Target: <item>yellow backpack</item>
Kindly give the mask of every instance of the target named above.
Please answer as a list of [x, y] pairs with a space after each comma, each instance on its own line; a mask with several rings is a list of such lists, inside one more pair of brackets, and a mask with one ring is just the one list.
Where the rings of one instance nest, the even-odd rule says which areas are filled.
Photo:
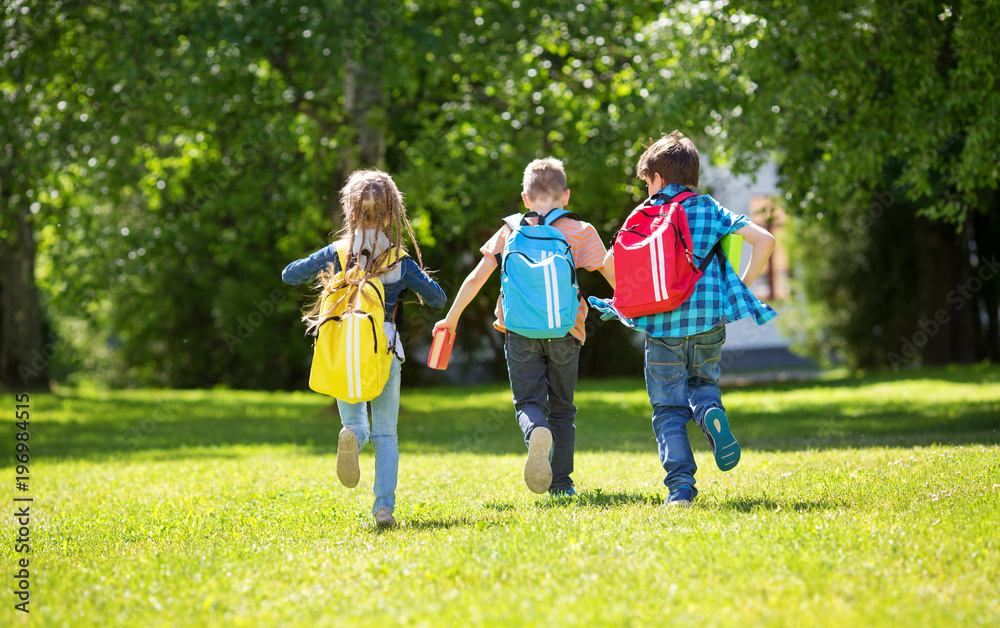
[[[323, 321], [317, 330], [309, 383], [311, 390], [353, 403], [369, 401], [380, 394], [389, 377], [393, 353], [383, 327], [385, 316], [385, 291], [381, 280], [376, 276], [362, 282], [355, 296], [350, 302], [343, 298], [349, 286], [344, 280], [345, 272], [357, 272], [356, 268], [347, 270], [347, 253], [341, 249], [338, 253], [341, 270], [334, 277], [324, 292], [322, 303]], [[389, 265], [398, 261], [396, 250], [389, 252]]]

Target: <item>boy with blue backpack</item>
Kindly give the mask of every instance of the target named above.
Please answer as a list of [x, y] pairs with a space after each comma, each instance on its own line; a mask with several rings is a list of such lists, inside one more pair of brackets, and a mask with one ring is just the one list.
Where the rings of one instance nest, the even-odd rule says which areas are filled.
[[576, 279], [577, 269], [601, 272], [614, 288], [614, 272], [603, 265], [607, 251], [595, 228], [564, 209], [570, 195], [562, 162], [548, 157], [531, 162], [524, 172], [522, 198], [528, 213], [508, 216], [499, 229], [481, 249], [482, 259], [464, 281], [446, 318], [434, 326], [454, 333], [461, 314], [498, 266], [501, 270], [501, 292], [495, 312], [495, 328], [505, 333], [505, 351], [516, 416], [529, 451], [523, 474], [527, 486], [532, 492], [571, 497], [576, 495], [572, 479], [575, 439], [573, 396], [577, 382], [579, 354], [586, 337], [585, 328], [587, 306], [579, 292]]

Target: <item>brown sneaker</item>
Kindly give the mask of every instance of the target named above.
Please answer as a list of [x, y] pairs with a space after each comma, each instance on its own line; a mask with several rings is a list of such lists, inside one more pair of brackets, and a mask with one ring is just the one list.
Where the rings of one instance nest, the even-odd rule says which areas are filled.
[[375, 515], [375, 520], [377, 528], [382, 529], [392, 528], [398, 526], [392, 514], [384, 507], [380, 507]]
[[524, 469], [524, 478], [527, 486], [534, 493], [544, 493], [549, 489], [552, 479], [552, 473], [550, 463], [550, 456], [553, 441], [551, 431], [546, 428], [538, 427], [533, 430], [530, 438], [528, 456]]
[[353, 431], [349, 427], [345, 427], [339, 432], [337, 458], [337, 476], [344, 486], [352, 488], [358, 485], [360, 479], [359, 456], [359, 443]]

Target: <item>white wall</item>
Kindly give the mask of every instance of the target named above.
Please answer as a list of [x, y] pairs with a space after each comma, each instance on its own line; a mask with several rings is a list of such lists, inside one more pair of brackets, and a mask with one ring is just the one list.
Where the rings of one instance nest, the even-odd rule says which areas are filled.
[[[724, 206], [735, 213], [747, 215], [750, 207], [750, 199], [755, 196], [777, 196], [783, 193], [778, 186], [777, 166], [770, 161], [752, 177], [748, 175], [735, 176], [727, 169], [709, 165], [707, 156], [701, 155], [700, 189], [711, 191], [712, 196]], [[775, 319], [759, 328], [754, 321], [748, 318], [728, 325], [726, 350], [741, 349], [745, 350], [788, 347], [791, 343], [790, 339], [782, 335]], [[749, 261], [749, 247], [744, 247], [741, 264], [741, 269], [745, 268]], [[776, 308], [780, 316], [780, 308]]]

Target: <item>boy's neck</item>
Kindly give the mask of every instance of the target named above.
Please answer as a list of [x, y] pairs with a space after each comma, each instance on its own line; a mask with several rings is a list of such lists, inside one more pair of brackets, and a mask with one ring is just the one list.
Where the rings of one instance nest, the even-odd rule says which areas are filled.
[[535, 212], [542, 216], [546, 215], [554, 209], [563, 209], [570, 200], [570, 190], [566, 189], [560, 194], [553, 198], [532, 198], [522, 191], [522, 200], [527, 210]]
[[564, 209], [563, 205], [556, 204], [554, 205], [544, 205], [545, 209], [540, 209], [544, 206], [539, 206], [539, 208], [528, 208], [532, 211], [534, 211], [540, 215], [545, 216], [552, 211], [558, 209]]
[[546, 216], [550, 212], [556, 209], [564, 209], [566, 203], [561, 199], [548, 199], [538, 200], [530, 199], [524, 204], [529, 211], [533, 211], [542, 216]]

